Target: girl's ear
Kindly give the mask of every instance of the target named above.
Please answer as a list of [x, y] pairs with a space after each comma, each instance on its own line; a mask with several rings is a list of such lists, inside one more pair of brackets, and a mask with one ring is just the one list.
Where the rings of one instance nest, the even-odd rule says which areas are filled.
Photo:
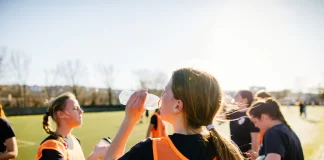
[[269, 116], [265, 114], [261, 114], [260, 120], [264, 121], [265, 120], [269, 119]]
[[55, 111], [57, 112], [53, 114], [56, 114], [56, 117], [60, 119], [64, 119], [66, 117], [66, 113], [65, 115], [64, 111], [58, 110], [59, 111]]
[[183, 102], [181, 100], [177, 100], [177, 104], [176, 107], [175, 105], [173, 109], [174, 113], [181, 113], [183, 109]]

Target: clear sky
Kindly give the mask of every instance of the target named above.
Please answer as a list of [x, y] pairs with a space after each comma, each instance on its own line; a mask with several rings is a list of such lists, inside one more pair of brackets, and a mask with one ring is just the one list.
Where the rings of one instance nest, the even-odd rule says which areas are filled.
[[[245, 1], [209, 0], [166, 0], [154, 1], [150, 0], [92, 1], [56, 1], [32, 0], [10, 1], [0, 0], [0, 45], [29, 55], [32, 59], [28, 81], [29, 85], [44, 85], [44, 75], [43, 70], [54, 68], [62, 61], [72, 59], [80, 59], [87, 67], [87, 75], [83, 77], [80, 83], [87, 86], [102, 87], [102, 81], [97, 77], [93, 66], [100, 62], [113, 65], [116, 70], [114, 88], [120, 89], [134, 88], [139, 84], [132, 71], [139, 69], [161, 70], [170, 75], [175, 68], [191, 66], [209, 71], [218, 79], [225, 90], [231, 90], [246, 89], [253, 85], [265, 86], [270, 90], [276, 90], [286, 88], [290, 89], [296, 87], [296, 77], [302, 77], [298, 85], [304, 88], [315, 87], [324, 80], [324, 1], [318, 0], [271, 1], [249, 0]], [[8, 83], [12, 82], [9, 75], [2, 83]], [[54, 82], [63, 84], [63, 80], [59, 79]]]

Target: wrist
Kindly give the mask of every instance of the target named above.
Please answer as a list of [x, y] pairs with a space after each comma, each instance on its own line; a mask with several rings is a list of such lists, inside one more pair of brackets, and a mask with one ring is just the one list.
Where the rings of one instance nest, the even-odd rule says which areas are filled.
[[87, 160], [98, 160], [100, 157], [93, 152], [92, 152], [88, 158]]
[[253, 151], [252, 153], [254, 157], [258, 157], [259, 156], [258, 152]]

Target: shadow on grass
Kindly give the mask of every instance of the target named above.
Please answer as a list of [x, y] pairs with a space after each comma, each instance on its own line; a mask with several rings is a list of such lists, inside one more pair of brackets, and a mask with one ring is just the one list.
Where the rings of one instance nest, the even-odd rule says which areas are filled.
[[320, 123], [322, 121], [318, 120], [317, 120], [309, 118], [302, 118], [303, 120], [309, 123], [316, 124]]

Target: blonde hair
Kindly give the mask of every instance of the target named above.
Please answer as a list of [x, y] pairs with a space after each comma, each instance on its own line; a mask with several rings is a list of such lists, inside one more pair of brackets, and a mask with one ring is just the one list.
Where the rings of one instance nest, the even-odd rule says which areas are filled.
[[[200, 71], [190, 68], [183, 68], [178, 70], [174, 71], [172, 78], [172, 90], [175, 99], [181, 100], [183, 104], [183, 108], [184, 116], [186, 123], [188, 129], [195, 129], [212, 124], [213, 120], [221, 105], [222, 94], [218, 82], [215, 77], [208, 73]], [[206, 140], [212, 142], [216, 149], [215, 151], [221, 160], [240, 160], [244, 159], [240, 152], [237, 146], [232, 143], [232, 142], [221, 135], [213, 128], [209, 131], [210, 135], [205, 136]]]

